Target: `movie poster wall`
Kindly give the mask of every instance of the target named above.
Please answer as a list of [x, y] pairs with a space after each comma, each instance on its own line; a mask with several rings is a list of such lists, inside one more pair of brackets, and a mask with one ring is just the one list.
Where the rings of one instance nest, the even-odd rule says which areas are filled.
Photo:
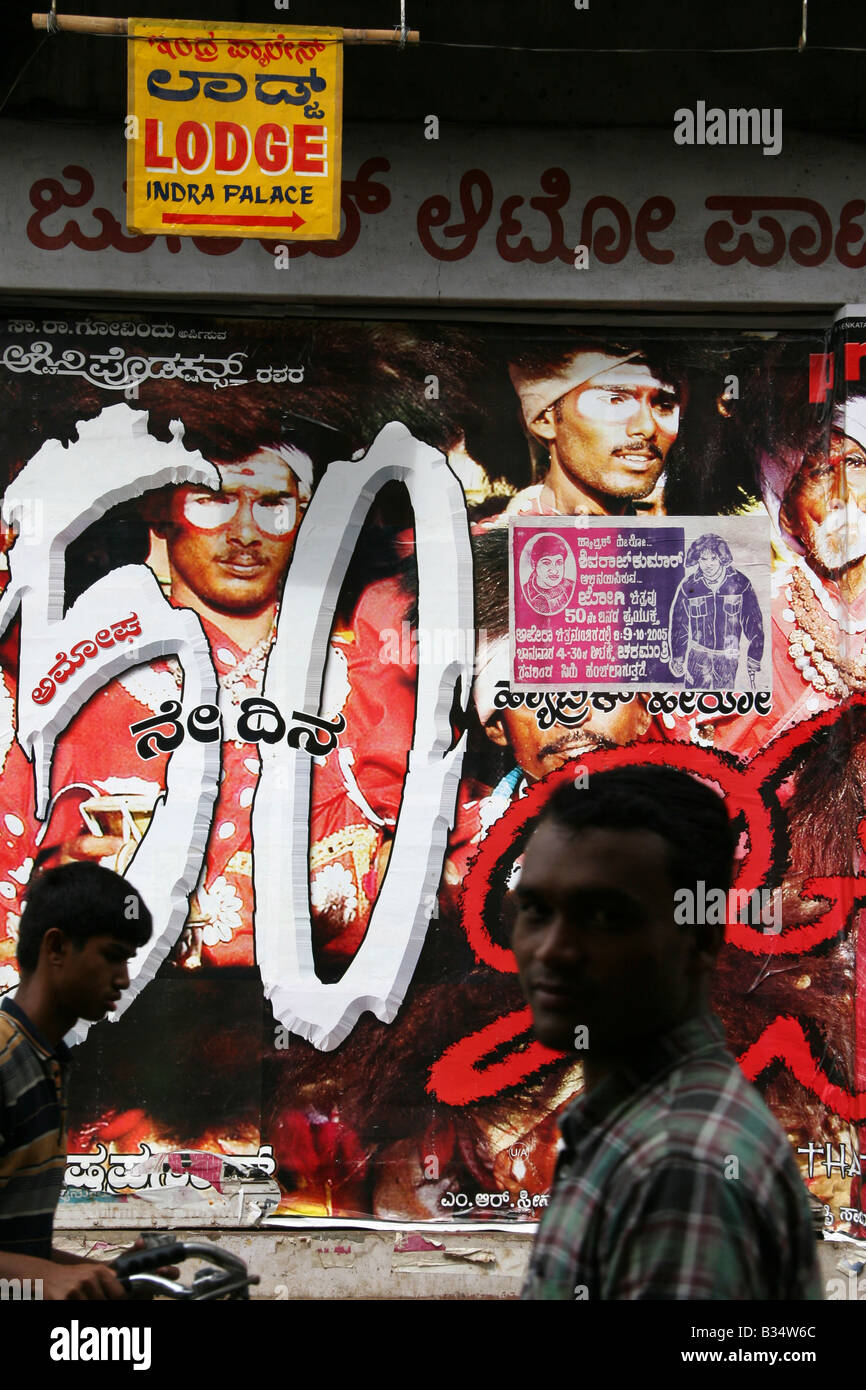
[[720, 790], [740, 833], [735, 891], [721, 902], [698, 882], [684, 911], [727, 926], [712, 999], [732, 1049], [785, 1128], [825, 1229], [866, 1235], [859, 1153], [866, 1103], [861, 917], [866, 791], [866, 324], [850, 319], [829, 330], [764, 333], [208, 318], [171, 314], [9, 318], [0, 338], [3, 584], [0, 600], [0, 989], [16, 988], [16, 931], [30, 875], [75, 859], [119, 870], [143, 893], [154, 923], [104, 1021], [80, 1025], [75, 1040], [65, 1210], [76, 1225], [248, 1224], [298, 1218], [371, 1221], [535, 1221], [546, 1202], [558, 1139], [556, 1113], [581, 1090], [581, 1053], [556, 1054], [535, 1041], [508, 945], [514, 886], [531, 821], [555, 784], [633, 761], [683, 768]]

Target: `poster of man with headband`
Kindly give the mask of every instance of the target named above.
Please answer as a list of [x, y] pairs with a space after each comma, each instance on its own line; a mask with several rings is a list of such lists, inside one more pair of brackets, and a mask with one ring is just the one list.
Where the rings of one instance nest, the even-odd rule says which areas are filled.
[[866, 386], [859, 377], [866, 322], [841, 318], [832, 332], [791, 328], [760, 338], [731, 330], [609, 330], [526, 325], [198, 318], [177, 313], [43, 317], [35, 311], [0, 325], [3, 454], [0, 628], [0, 991], [17, 986], [16, 937], [22, 898], [35, 872], [72, 859], [104, 863], [127, 875], [153, 911], [154, 932], [112, 1017], [76, 1035], [65, 1212], [86, 1221], [163, 1226], [312, 1219], [533, 1221], [545, 1203], [556, 1157], [558, 1109], [582, 1087], [581, 1059], [535, 1042], [509, 947], [512, 898], [531, 815], [557, 782], [625, 762], [664, 762], [709, 782], [724, 795], [740, 834], [737, 882], [713, 1002], [740, 1063], [781, 1121], [828, 1230], [866, 1233], [859, 1155], [866, 1110], [866, 958], [857, 933], [866, 891]]

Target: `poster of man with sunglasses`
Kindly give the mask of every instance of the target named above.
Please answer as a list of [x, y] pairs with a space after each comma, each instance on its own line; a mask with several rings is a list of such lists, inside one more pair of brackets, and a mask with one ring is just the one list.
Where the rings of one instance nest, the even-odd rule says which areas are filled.
[[[544, 1202], [556, 1155], [555, 1109], [579, 1086], [580, 1059], [527, 1047], [525, 1009], [505, 941], [507, 911], [472, 917], [471, 894], [485, 845], [499, 833], [503, 882], [518, 858], [522, 791], [511, 794], [517, 744], [490, 735], [498, 716], [558, 755], [537, 777], [568, 775], [568, 762], [658, 756], [746, 786], [750, 763], [714, 762], [703, 707], [745, 726], [753, 706], [786, 721], [795, 709], [785, 690], [660, 690], [616, 688], [619, 737], [591, 739], [604, 707], [581, 691], [518, 690], [483, 659], [504, 636], [490, 608], [495, 586], [469, 539], [534, 514], [542, 533], [668, 526], [726, 538], [738, 568], [767, 457], [789, 433], [785, 389], [767, 374], [791, 360], [791, 384], [805, 397], [809, 351], [826, 346], [826, 334], [787, 331], [782, 344], [660, 330], [640, 344], [610, 335], [479, 325], [191, 320], [103, 322], [129, 336], [119, 367], [79, 324], [37, 340], [11, 322], [0, 345], [4, 553], [0, 567], [0, 990], [14, 987], [16, 914], [37, 858], [102, 860], [123, 871], [154, 908], [156, 950], [132, 969], [134, 997], [81, 1042], [70, 1108], [71, 1148], [83, 1174], [133, 1166], [148, 1152], [250, 1157], [280, 1185], [280, 1215], [421, 1221], [460, 1210], [530, 1219]], [[814, 1020], [845, 1096], [832, 1114], [819, 1089], [770, 1076], [768, 1099], [801, 1144], [851, 1143], [841, 1124], [853, 1105], [851, 956], [788, 939], [780, 941], [809, 968], [754, 979], [751, 937], [729, 949], [720, 1008], [741, 1056], [785, 1026], [786, 1066], [812, 1077], [787, 1020]], [[839, 570], [835, 492], [810, 533], [811, 487], [779, 491], [792, 527], [823, 568]], [[557, 545], [537, 562], [539, 607], [557, 609], [576, 576]], [[327, 757], [288, 737], [296, 719], [342, 725]], [[809, 795], [796, 874], [815, 874], [814, 808], [828, 798]], [[788, 870], [782, 841], [765, 847], [776, 885]], [[243, 712], [270, 703], [272, 744]], [[740, 374], [741, 400], [727, 403], [721, 390], [732, 369]], [[486, 818], [490, 796], [505, 784], [510, 792], [497, 818]], [[758, 840], [762, 799], [742, 794]], [[819, 865], [847, 885], [843, 854]], [[375, 975], [402, 951], [394, 982]], [[304, 796], [292, 769], [312, 761]], [[154, 1203], [154, 1224], [170, 1224], [168, 1205]], [[773, 640], [774, 677], [789, 653]], [[828, 1201], [826, 1175], [815, 1170], [816, 1195]], [[859, 777], [849, 740], [838, 756]]]

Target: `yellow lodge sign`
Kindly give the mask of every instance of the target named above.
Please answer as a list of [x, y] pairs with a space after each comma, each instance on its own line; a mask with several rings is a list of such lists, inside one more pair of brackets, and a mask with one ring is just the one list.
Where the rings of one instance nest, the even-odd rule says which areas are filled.
[[342, 31], [338, 29], [279, 29], [266, 26], [129, 19], [127, 220], [130, 231], [157, 234], [329, 240], [339, 237], [342, 97]]

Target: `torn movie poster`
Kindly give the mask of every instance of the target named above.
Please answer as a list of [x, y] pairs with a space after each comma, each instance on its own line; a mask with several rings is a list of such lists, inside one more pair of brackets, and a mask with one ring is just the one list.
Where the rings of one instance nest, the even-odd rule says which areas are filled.
[[69, 1225], [241, 1225], [289, 1219], [534, 1221], [545, 1204], [555, 1159], [558, 1110], [581, 1088], [580, 1056], [553, 1053], [534, 1040], [509, 949], [510, 894], [532, 816], [558, 779], [629, 761], [665, 762], [709, 781], [724, 794], [740, 831], [740, 864], [713, 1001], [741, 1064], [783, 1124], [828, 1230], [866, 1235], [859, 1152], [866, 1105], [864, 954], [859, 948], [866, 779], [866, 323], [843, 319], [832, 333], [641, 330], [212, 318], [160, 314], [7, 319], [0, 340], [3, 451], [0, 625], [0, 989], [16, 987], [16, 927], [33, 866], [87, 858], [119, 869], [143, 893], [155, 922], [114, 1015], [77, 1033], [64, 1216]]

